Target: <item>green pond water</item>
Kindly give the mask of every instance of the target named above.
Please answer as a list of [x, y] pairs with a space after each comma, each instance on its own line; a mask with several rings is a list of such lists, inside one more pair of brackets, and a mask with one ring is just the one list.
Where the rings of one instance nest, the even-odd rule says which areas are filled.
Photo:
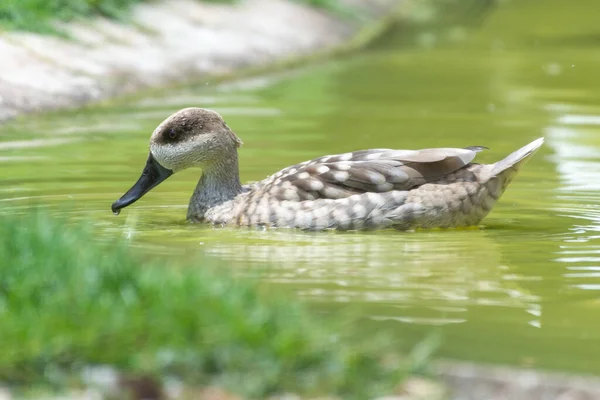
[[[441, 334], [442, 343], [437, 356], [600, 374], [600, 77], [600, 6], [596, 1], [506, 1], [477, 26], [466, 30], [453, 26], [413, 33], [399, 27], [363, 53], [290, 71], [219, 83], [205, 82], [186, 88], [154, 92], [78, 111], [26, 117], [0, 127], [0, 213], [21, 213], [38, 204], [94, 226], [99, 241], [118, 237], [147, 254], [186, 260], [200, 269], [210, 255], [237, 274], [248, 275], [307, 300], [318, 310], [331, 313], [348, 308], [364, 316], [364, 323], [352, 329], [389, 329], [402, 340], [407, 349], [431, 333]], [[188, 106], [210, 107], [220, 112], [245, 143], [240, 152], [242, 181], [258, 180], [290, 164], [322, 155], [373, 147], [408, 148], [481, 145], [491, 148], [477, 156], [480, 162], [493, 162], [537, 137], [546, 136], [546, 144], [522, 170], [480, 229], [425, 232], [309, 233], [281, 230], [218, 229], [185, 223], [186, 205], [201, 171], [190, 170], [175, 175], [116, 217], [109, 206], [137, 180], [147, 158], [147, 141], [155, 126], [173, 111]]]

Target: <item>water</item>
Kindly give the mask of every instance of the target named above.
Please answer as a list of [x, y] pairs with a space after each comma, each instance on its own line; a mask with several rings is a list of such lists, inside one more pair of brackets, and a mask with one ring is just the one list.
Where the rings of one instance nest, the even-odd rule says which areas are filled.
[[[192, 261], [204, 253], [225, 261], [236, 274], [249, 275], [294, 293], [326, 313], [349, 307], [364, 316], [366, 322], [358, 329], [392, 329], [408, 348], [432, 332], [440, 333], [443, 340], [438, 356], [600, 374], [600, 274], [600, 81], [598, 77], [600, 34], [595, 17], [600, 7], [590, 0], [574, 4], [553, 0], [504, 3], [477, 28], [466, 30], [450, 26], [409, 36], [403, 28], [389, 34], [368, 51], [347, 58], [277, 74], [150, 93], [83, 110], [26, 118], [0, 127], [0, 206], [3, 213], [20, 213], [40, 203], [57, 214], [68, 214], [71, 222], [82, 220], [94, 226], [99, 241], [119, 237], [151, 256], [155, 254]], [[520, 173], [480, 229], [404, 233], [388, 231], [365, 233], [312, 233], [209, 228], [185, 223], [186, 204], [200, 173], [188, 170], [172, 177], [116, 217], [109, 206], [137, 180], [147, 157], [147, 139], [157, 124], [174, 110], [191, 105], [215, 108], [245, 142], [240, 154], [242, 181], [259, 180], [285, 166], [318, 156], [371, 147], [410, 148], [481, 145], [491, 147], [477, 157], [482, 162], [493, 162], [541, 135], [548, 141]]]

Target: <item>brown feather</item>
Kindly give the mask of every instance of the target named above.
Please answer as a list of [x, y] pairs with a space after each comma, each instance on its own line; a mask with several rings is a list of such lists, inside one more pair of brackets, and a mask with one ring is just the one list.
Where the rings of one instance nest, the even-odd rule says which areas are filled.
[[[463, 149], [441, 148], [439, 149], [407, 150], [377, 149], [363, 150], [342, 154], [325, 156], [289, 167], [272, 176], [261, 189], [267, 191], [281, 200], [312, 200], [322, 198], [337, 199], [347, 197], [353, 194], [370, 192], [379, 193], [395, 190], [407, 190], [444, 177], [469, 164], [479, 149]], [[286, 190], [270, 190], [276, 186], [283, 186]], [[290, 191], [297, 191], [297, 196], [293, 195]]]

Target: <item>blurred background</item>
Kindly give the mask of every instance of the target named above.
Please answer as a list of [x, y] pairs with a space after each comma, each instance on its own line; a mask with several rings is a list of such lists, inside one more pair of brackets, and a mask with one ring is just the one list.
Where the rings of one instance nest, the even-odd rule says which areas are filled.
[[[65, 226], [83, 224], [93, 227], [95, 241], [108, 243], [117, 240], [148, 257], [180, 262], [192, 269], [216, 263], [229, 274], [289, 293], [307, 303], [311, 310], [328, 318], [349, 311], [360, 319], [350, 328], [365, 336], [384, 331], [394, 336], [405, 353], [432, 335], [440, 340], [434, 357], [594, 375], [600, 374], [600, 320], [594, 317], [600, 308], [600, 76], [599, 2], [592, 0], [569, 2], [558, 0], [407, 0], [380, 11], [387, 22], [384, 30], [364, 47], [332, 57], [323, 57], [298, 65], [220, 79], [207, 78], [98, 103], [80, 109], [29, 116], [0, 125], [0, 208], [3, 214], [23, 215], [39, 204], [52, 216], [65, 218]], [[185, 171], [166, 182], [117, 217], [110, 212], [110, 204], [135, 182], [147, 156], [147, 141], [154, 128], [172, 112], [189, 105], [216, 109], [246, 144], [239, 150], [242, 182], [259, 180], [286, 166], [319, 156], [369, 148], [404, 148], [486, 146], [490, 149], [477, 155], [480, 162], [493, 162], [542, 135], [547, 143], [521, 171], [480, 229], [407, 233], [381, 232], [344, 234], [218, 229], [184, 223], [186, 207], [200, 171]], [[126, 1], [27, 2], [3, 0], [0, 6], [0, 25], [7, 31], [35, 31], [59, 37], [49, 21], [99, 14], [127, 22]], [[354, 24], [362, 18], [352, 3], [322, 0], [303, 5]]]

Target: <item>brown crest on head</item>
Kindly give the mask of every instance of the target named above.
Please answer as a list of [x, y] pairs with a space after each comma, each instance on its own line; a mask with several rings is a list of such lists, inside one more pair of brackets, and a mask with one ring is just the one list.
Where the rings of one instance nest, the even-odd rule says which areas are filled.
[[200, 135], [207, 134], [217, 134], [222, 133], [230, 135], [237, 148], [242, 144], [241, 140], [233, 133], [219, 114], [211, 110], [199, 108], [187, 108], [179, 111], [167, 118], [155, 131], [151, 139], [151, 143], [158, 145], [167, 145], [185, 142]]

